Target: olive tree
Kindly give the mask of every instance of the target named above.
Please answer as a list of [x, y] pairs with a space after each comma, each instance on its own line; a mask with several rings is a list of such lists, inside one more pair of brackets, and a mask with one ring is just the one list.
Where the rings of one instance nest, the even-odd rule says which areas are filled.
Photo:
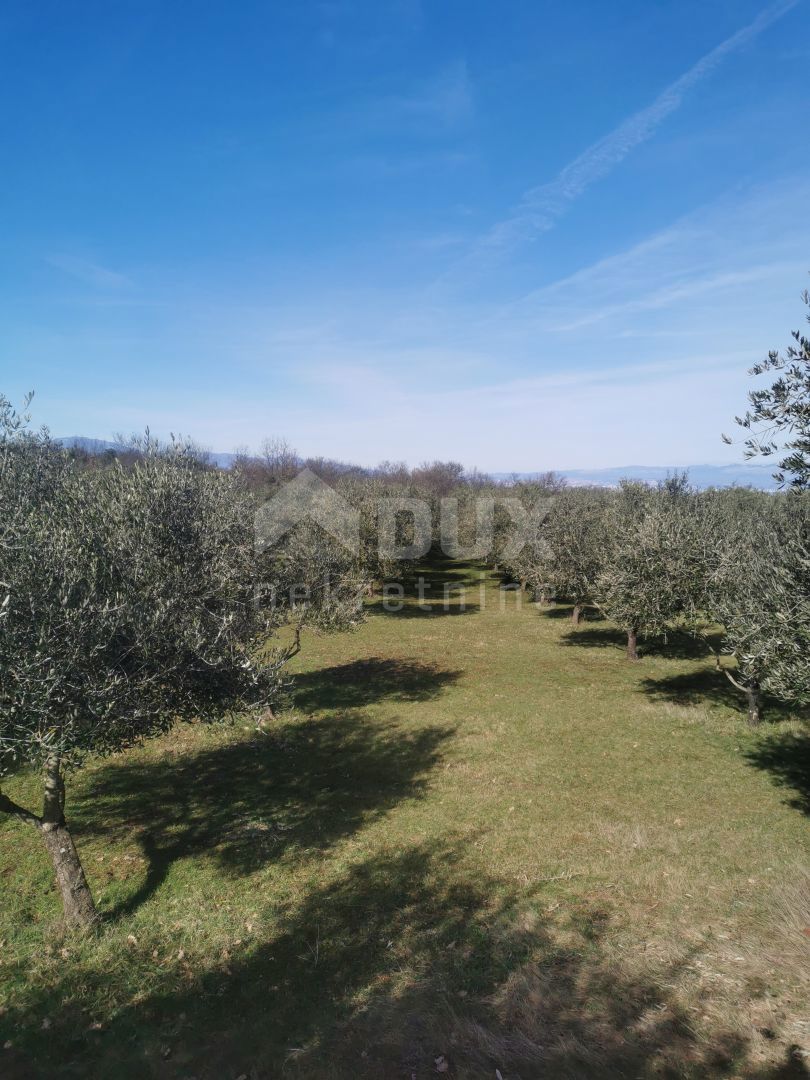
[[627, 633], [627, 658], [638, 660], [638, 635], [660, 635], [695, 602], [693, 598], [700, 581], [700, 562], [695, 556], [697, 528], [695, 513], [698, 499], [688, 486], [686, 475], [674, 477], [655, 488], [636, 482], [623, 481], [607, 513], [603, 567], [596, 582], [595, 598], [601, 610]]
[[810, 504], [807, 494], [792, 493], [758, 502], [727, 501], [734, 514], [726, 514], [715, 558], [706, 562], [710, 568], [706, 589], [706, 608], [711, 618], [723, 626], [722, 652], [734, 658], [735, 668], [721, 668], [730, 682], [746, 696], [749, 723], [756, 726], [761, 718], [761, 698], [763, 690], [783, 702], [810, 703]]
[[412, 486], [406, 477], [394, 475], [386, 467], [369, 475], [363, 476], [346, 476], [339, 481], [335, 489], [359, 514], [359, 543], [356, 573], [365, 580], [367, 592], [371, 592], [374, 585], [381, 586], [385, 580], [396, 572], [411, 571], [412, 560], [394, 559], [385, 543], [385, 527], [381, 517], [382, 508], [392, 501], [416, 497]]
[[272, 618], [254, 602], [253, 514], [250, 504], [238, 497], [233, 477], [205, 467], [180, 444], [163, 451], [147, 439], [130, 467], [114, 461], [101, 468], [83, 471], [44, 433], [29, 432], [4, 398], [0, 403], [0, 776], [26, 764], [43, 768], [43, 804], [39, 814], [0, 793], [0, 809], [37, 829], [52, 860], [68, 925], [88, 925], [97, 914], [65, 816], [65, 777], [91, 754], [115, 752], [168, 730], [177, 720], [221, 718], [236, 710], [266, 705], [277, 693], [284, 653], [259, 656]]
[[[769, 353], [768, 358], [750, 369], [750, 375], [759, 376], [769, 372], [779, 372], [778, 377], [770, 387], [754, 389], [748, 393], [749, 408], [743, 416], [735, 418], [738, 425], [754, 433], [745, 441], [746, 457], [784, 455], [774, 476], [781, 485], [801, 489], [810, 489], [810, 339], [794, 330], [794, 342], [782, 354], [774, 350]], [[802, 300], [810, 308], [810, 293], [804, 292]], [[723, 436], [725, 442], [732, 442], [728, 436]]]
[[502, 569], [523, 586], [530, 586], [537, 592], [544, 592], [549, 582], [550, 566], [550, 552], [545, 538], [546, 522], [557, 495], [565, 489], [565, 481], [551, 471], [530, 480], [515, 479], [511, 483], [493, 486], [491, 490], [494, 498], [493, 539], [488, 559], [494, 570]]
[[607, 545], [607, 515], [610, 504], [610, 491], [603, 488], [590, 487], [562, 489], [553, 501], [548, 515], [543, 524], [547, 566], [542, 567], [542, 575], [552, 586], [556, 595], [566, 598], [572, 603], [572, 622], [577, 626], [584, 606], [593, 600], [597, 581], [602, 568]]
[[353, 552], [322, 530], [315, 522], [302, 521], [279, 543], [262, 556], [261, 567], [266, 589], [277, 617], [294, 624], [297, 644], [302, 627], [308, 625], [324, 631], [349, 630], [363, 619], [362, 597], [367, 593], [370, 577], [361, 552]]

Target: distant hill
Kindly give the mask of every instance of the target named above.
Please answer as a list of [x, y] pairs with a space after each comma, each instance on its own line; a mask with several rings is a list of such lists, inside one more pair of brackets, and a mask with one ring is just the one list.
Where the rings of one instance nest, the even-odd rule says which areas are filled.
[[[101, 454], [108, 450], [122, 451], [128, 448], [122, 444], [112, 441], [81, 436], [65, 436], [55, 440], [67, 447], [76, 448], [91, 454]], [[208, 457], [211, 462], [221, 468], [229, 468], [232, 464], [236, 455], [232, 453], [206, 451]]]
[[[586, 485], [617, 486], [620, 480], [626, 478], [654, 483], [676, 472], [687, 471], [691, 482], [698, 488], [740, 486], [748, 486], [767, 491], [778, 489], [772, 475], [775, 465], [743, 463], [730, 465], [656, 466], [629, 466], [588, 469], [562, 469], [554, 471], [566, 478], [571, 485], [579, 486]], [[77, 448], [92, 454], [99, 454], [109, 450], [124, 450], [124, 446], [113, 441], [77, 436], [66, 436], [56, 440], [66, 446]], [[234, 453], [209, 451], [208, 456], [211, 462], [222, 468], [230, 468], [235, 458]], [[502, 472], [490, 474], [496, 479], [507, 480], [511, 478], [530, 479], [539, 476], [542, 472], [517, 472], [511, 473]]]
[[85, 437], [83, 436], [68, 436], [57, 438], [55, 441], [60, 443], [66, 447], [79, 449], [91, 454], [100, 454], [107, 450], [120, 450], [124, 449], [123, 445], [112, 441]]
[[[554, 471], [566, 478], [571, 485], [579, 486], [586, 485], [617, 486], [621, 479], [630, 479], [655, 483], [674, 473], [686, 471], [692, 484], [701, 489], [712, 487], [747, 486], [768, 491], [778, 489], [772, 475], [776, 464], [760, 464], [742, 463], [729, 465], [655, 466], [629, 466], [589, 469], [562, 469]], [[527, 480], [542, 473], [495, 473], [496, 478], [507, 479], [514, 474]]]

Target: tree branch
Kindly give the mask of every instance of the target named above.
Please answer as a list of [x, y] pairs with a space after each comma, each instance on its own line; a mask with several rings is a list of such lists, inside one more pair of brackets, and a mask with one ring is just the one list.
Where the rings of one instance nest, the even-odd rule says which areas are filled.
[[720, 668], [729, 681], [739, 690], [745, 693], [748, 693], [750, 688], [745, 686], [740, 683], [732, 676], [727, 668]]

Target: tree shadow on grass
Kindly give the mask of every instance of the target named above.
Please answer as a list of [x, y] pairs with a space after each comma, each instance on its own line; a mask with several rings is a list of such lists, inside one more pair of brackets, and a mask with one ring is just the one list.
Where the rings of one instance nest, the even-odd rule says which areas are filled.
[[745, 751], [745, 758], [752, 765], [771, 774], [775, 784], [792, 792], [787, 801], [790, 806], [810, 817], [810, 735], [790, 733], [769, 734], [758, 741], [756, 746]]
[[[476, 614], [480, 609], [478, 604], [468, 600], [463, 603], [452, 592], [447, 602], [440, 591], [436, 597], [426, 593], [423, 603], [416, 603], [412, 601], [405, 602], [399, 610], [386, 609], [384, 601], [380, 599], [368, 605], [368, 614], [376, 616], [381, 616], [394, 619], [401, 619], [420, 618], [425, 619], [449, 616]], [[387, 602], [395, 606], [399, 605], [398, 598], [394, 597]]]
[[[642, 658], [646, 655], [653, 655], [681, 659], [698, 659], [706, 657], [709, 651], [706, 645], [700, 640], [688, 634], [673, 632], [664, 637], [641, 637], [639, 641], [639, 653]], [[565, 645], [579, 647], [626, 649], [627, 641], [626, 632], [614, 627], [596, 626], [569, 630], [561, 641]]]
[[[744, 715], [746, 711], [746, 699], [743, 693], [735, 688], [722, 672], [713, 667], [659, 678], [646, 678], [642, 684], [644, 692], [655, 699], [685, 706], [691, 706], [709, 703], [722, 706]], [[764, 694], [762, 705], [763, 718], [767, 722], [778, 722], [808, 714]]]
[[739, 711], [746, 701], [743, 694], [735, 689], [724, 675], [715, 669], [706, 667], [699, 670], [658, 678], [647, 678], [642, 682], [643, 691], [654, 699], [684, 706], [703, 704], [707, 701]]
[[626, 644], [626, 635], [619, 628], [599, 626], [595, 627], [571, 628], [561, 640], [562, 645], [577, 647], [602, 648], [624, 648]]
[[431, 560], [420, 566], [405, 566], [401, 575], [393, 580], [398, 580], [403, 584], [408, 595], [416, 595], [419, 580], [421, 579], [428, 591], [440, 594], [445, 584], [456, 586], [465, 585], [471, 587], [489, 579], [488, 573], [479, 565], [471, 561], [450, 559], [446, 557]]
[[[468, 561], [452, 560], [442, 556], [421, 567], [409, 568], [399, 579], [391, 578], [385, 584], [389, 589], [388, 595], [384, 593], [368, 606], [371, 614], [387, 616], [391, 618], [418, 618], [473, 614], [480, 609], [476, 598], [481, 581], [486, 581], [487, 577], [476, 564]], [[403, 603], [400, 610], [388, 610], [384, 607], [385, 595], [389, 596], [387, 603], [394, 606]], [[396, 592], [390, 592], [392, 586], [399, 586]]]
[[148, 864], [143, 882], [108, 914], [116, 918], [134, 911], [159, 889], [175, 860], [191, 858], [215, 859], [226, 872], [237, 875], [250, 874], [271, 861], [320, 857], [330, 846], [392, 809], [399, 801], [423, 795], [429, 771], [439, 762], [442, 742], [453, 733], [450, 727], [431, 726], [414, 732], [402, 732], [394, 722], [379, 726], [350, 714], [286, 725], [282, 730], [192, 753], [112, 764], [94, 774], [91, 788], [76, 799], [71, 813], [79, 834], [138, 839]]
[[[740, 1077], [762, 1080], [794, 1080], [808, 1075], [790, 1049], [782, 1045], [783, 1064], [756, 1072], [750, 1062], [750, 1046], [740, 1034], [722, 1028], [696, 1033], [693, 1013], [678, 1000], [674, 985], [691, 956], [639, 976], [618, 965], [604, 947], [610, 911], [583, 905], [571, 915], [591, 933], [558, 937], [539, 895], [517, 894], [502, 883], [466, 868], [457, 848], [424, 842], [353, 863], [329, 881], [315, 875], [303, 893], [272, 912], [265, 935], [236, 943], [224, 958], [211, 949], [151, 966], [148, 987], [133, 997], [132, 983], [148, 960], [150, 945], [132, 945], [113, 968], [100, 964], [81, 973], [82, 997], [69, 994], [70, 977], [63, 964], [54, 983], [33, 985], [25, 1003], [12, 1007], [2, 1019], [32, 1067], [22, 1075], [218, 1080], [243, 1074], [257, 1080], [280, 1077], [373, 1080], [423, 1080], [444, 1071], [460, 1080], [494, 1076], [574, 1080]], [[94, 1030], [89, 1021], [101, 1016], [106, 1020]]]
[[296, 706], [306, 711], [358, 708], [384, 700], [415, 702], [428, 700], [459, 679], [461, 671], [444, 669], [436, 665], [407, 659], [369, 657], [292, 676], [292, 693]]
[[[543, 617], [551, 619], [566, 619], [571, 620], [573, 605], [567, 602], [557, 601], [552, 606], [544, 607], [542, 605], [540, 610]], [[604, 622], [604, 617], [596, 608], [585, 606], [581, 612], [581, 620], [586, 623], [599, 623]]]

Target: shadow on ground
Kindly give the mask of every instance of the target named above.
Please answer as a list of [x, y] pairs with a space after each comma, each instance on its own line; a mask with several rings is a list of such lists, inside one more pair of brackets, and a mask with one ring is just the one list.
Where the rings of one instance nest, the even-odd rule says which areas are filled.
[[[683, 659], [697, 659], [706, 657], [709, 653], [707, 646], [700, 640], [687, 634], [671, 633], [665, 637], [639, 638], [639, 656], [652, 655]], [[626, 649], [627, 635], [621, 630], [613, 627], [596, 626], [571, 628], [561, 640], [564, 645], [580, 647]]]
[[[686, 706], [705, 704], [719, 705], [738, 712], [742, 715], [746, 715], [746, 699], [744, 694], [733, 686], [725, 675], [714, 667], [707, 667], [699, 670], [658, 678], [643, 679], [642, 688], [653, 699]], [[808, 715], [807, 710], [801, 710], [763, 695], [762, 715], [765, 722], [777, 722]]]
[[755, 767], [769, 773], [777, 785], [788, 790], [788, 805], [810, 816], [810, 735], [789, 733], [775, 733], [766, 735], [752, 748], [745, 752], [745, 759]]
[[292, 676], [292, 694], [296, 707], [306, 711], [335, 710], [363, 707], [384, 700], [415, 702], [428, 700], [459, 679], [461, 671], [443, 669], [437, 665], [405, 659], [370, 657]]
[[[791, 1047], [781, 1046], [782, 1064], [765, 1071], [748, 1065], [751, 1048], [740, 1035], [722, 1029], [696, 1034], [694, 1016], [679, 1004], [669, 988], [690, 958], [643, 976], [632, 977], [607, 959], [604, 938], [610, 912], [583, 908], [575, 916], [592, 931], [561, 946], [544, 917], [540, 897], [515, 896], [499, 882], [466, 871], [458, 849], [421, 842], [401, 851], [358, 861], [329, 882], [314, 876], [309, 889], [282, 911], [274, 910], [268, 938], [240, 942], [225, 957], [206, 955], [157, 967], [133, 945], [115, 966], [82, 972], [81, 995], [72, 994], [69, 978], [32, 989], [27, 1008], [10, 1011], [3, 1020], [14, 1033], [19, 1075], [217, 1080], [243, 1075], [259, 1080], [283, 1076], [329, 1080], [426, 1080], [444, 1072], [461, 1080], [488, 1077], [558, 1080], [737, 1077], [752, 1080], [796, 1080], [809, 1076]], [[143, 964], [151, 971], [146, 989], [132, 996], [131, 980]], [[111, 1019], [95, 1030], [89, 1021], [101, 1013]]]
[[386, 812], [403, 799], [422, 796], [429, 771], [440, 761], [441, 745], [452, 733], [451, 727], [427, 727], [414, 733], [400, 731], [394, 723], [379, 726], [350, 714], [286, 725], [283, 730], [193, 753], [113, 764], [95, 773], [91, 787], [72, 806], [71, 819], [81, 836], [134, 837], [140, 843], [147, 865], [145, 878], [108, 915], [116, 917], [133, 912], [159, 888], [176, 859], [213, 858], [230, 874], [250, 874], [272, 860], [318, 858], [333, 844]]
[[[538, 603], [540, 614], [545, 618], [557, 620], [567, 619], [571, 621], [573, 605], [564, 601], [556, 601], [549, 604]], [[597, 608], [586, 605], [582, 610], [580, 616], [581, 622], [588, 624], [605, 622], [605, 618]]]
[[372, 615], [398, 619], [421, 618], [425, 619], [446, 616], [453, 616], [477, 613], [480, 609], [479, 604], [468, 599], [463, 602], [458, 599], [456, 594], [451, 593], [449, 600], [445, 600], [441, 592], [436, 595], [426, 593], [423, 603], [411, 601], [401, 604], [395, 596], [388, 603], [389, 607], [385, 606], [382, 597], [368, 605], [368, 612]]
[[431, 557], [429, 561], [420, 566], [403, 568], [403, 573], [399, 579], [404, 586], [407, 594], [415, 595], [420, 578], [426, 589], [440, 594], [445, 584], [465, 585], [469, 588], [476, 587], [483, 581], [491, 582], [491, 575], [479, 564], [471, 561], [455, 560], [440, 555]]
[[385, 584], [386, 592], [375, 597], [368, 605], [369, 614], [393, 618], [425, 618], [476, 613], [480, 608], [478, 600], [480, 583], [488, 581], [488, 575], [479, 565], [466, 561], [455, 561], [434, 553], [429, 562], [420, 567], [403, 569], [401, 577], [391, 577]]

